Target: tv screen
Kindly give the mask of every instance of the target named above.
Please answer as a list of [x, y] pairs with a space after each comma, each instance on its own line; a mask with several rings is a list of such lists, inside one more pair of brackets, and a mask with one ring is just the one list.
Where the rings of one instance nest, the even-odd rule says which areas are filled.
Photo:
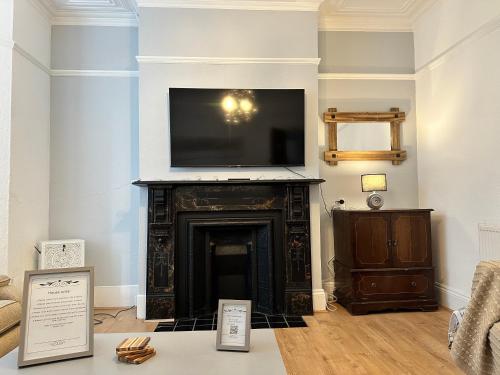
[[304, 166], [304, 89], [203, 89], [171, 88], [169, 93], [170, 107], [171, 167], [262, 166]]

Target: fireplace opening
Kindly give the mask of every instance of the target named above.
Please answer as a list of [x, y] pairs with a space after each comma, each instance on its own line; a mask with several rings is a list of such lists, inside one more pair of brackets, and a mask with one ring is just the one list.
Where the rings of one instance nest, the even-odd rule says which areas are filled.
[[207, 227], [198, 234], [206, 238], [205, 244], [199, 251], [207, 255], [195, 257], [193, 261], [200, 264], [194, 266], [200, 271], [194, 274], [195, 286], [202, 293], [196, 293], [194, 304], [195, 314], [209, 314], [217, 310], [218, 299], [253, 299], [254, 293], [253, 289], [256, 270], [255, 257], [256, 228], [250, 227], [238, 228], [240, 227], [213, 228]]
[[259, 217], [251, 219], [244, 217], [224, 217], [228, 214], [211, 214], [209, 218], [201, 218], [196, 214], [180, 215], [179, 245], [176, 260], [179, 271], [176, 278], [176, 318], [188, 317], [192, 318], [210, 314], [217, 310], [219, 299], [233, 299], [252, 300], [252, 311], [270, 314], [283, 312], [283, 301], [279, 296], [283, 296], [283, 277], [282, 262], [283, 257], [281, 215]]
[[[213, 270], [212, 283], [212, 295], [222, 299], [251, 299], [252, 295], [252, 272], [255, 266], [252, 263], [251, 256], [254, 252], [253, 230], [226, 230], [216, 230], [210, 233], [211, 239], [209, 244], [212, 257]], [[214, 297], [211, 305], [213, 310], [217, 306], [217, 302]]]

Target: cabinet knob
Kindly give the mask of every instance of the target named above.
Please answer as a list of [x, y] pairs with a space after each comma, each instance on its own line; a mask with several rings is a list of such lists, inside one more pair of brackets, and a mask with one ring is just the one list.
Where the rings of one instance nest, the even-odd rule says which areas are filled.
[[372, 282], [371, 285], [372, 288], [374, 288], [378, 285], [374, 282]]
[[418, 284], [414, 281], [413, 281], [410, 283], [411, 287], [416, 287], [417, 285]]
[[393, 240], [392, 246], [393, 245], [395, 248], [397, 245], [397, 240]]

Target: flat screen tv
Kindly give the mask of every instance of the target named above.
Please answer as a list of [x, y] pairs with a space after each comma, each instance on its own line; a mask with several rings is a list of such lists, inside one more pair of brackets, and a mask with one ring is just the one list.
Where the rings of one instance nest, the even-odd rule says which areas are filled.
[[304, 166], [304, 89], [209, 89], [171, 88], [169, 94], [171, 161], [171, 167], [227, 167]]

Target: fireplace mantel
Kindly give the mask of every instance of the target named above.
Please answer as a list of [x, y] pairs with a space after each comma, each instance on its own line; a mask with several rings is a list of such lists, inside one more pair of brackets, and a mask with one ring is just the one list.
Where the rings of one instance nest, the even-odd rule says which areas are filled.
[[174, 185], [198, 185], [213, 184], [228, 185], [235, 184], [240, 185], [245, 184], [249, 185], [260, 184], [294, 184], [301, 183], [310, 184], [310, 185], [322, 183], [326, 181], [322, 179], [314, 179], [304, 178], [302, 179], [238, 179], [216, 180], [140, 180], [136, 180], [132, 182], [133, 185], [140, 186]]
[[210, 220], [211, 213], [216, 216], [227, 212], [232, 220], [274, 213], [280, 215], [280, 248], [276, 249], [279, 253], [283, 263], [280, 278], [283, 285], [280, 295], [282, 310], [278, 312], [290, 315], [305, 315], [312, 314], [312, 290], [309, 197], [309, 185], [323, 183], [322, 179], [304, 179], [251, 180], [243, 179], [213, 180], [174, 180], [134, 181], [132, 184], [148, 188], [147, 262], [146, 295], [146, 319], [169, 319], [181, 317], [176, 314], [176, 301], [183, 288], [179, 287], [178, 255], [190, 250], [183, 239], [178, 237], [183, 234], [180, 217], [186, 213], [203, 215], [204, 220]]

